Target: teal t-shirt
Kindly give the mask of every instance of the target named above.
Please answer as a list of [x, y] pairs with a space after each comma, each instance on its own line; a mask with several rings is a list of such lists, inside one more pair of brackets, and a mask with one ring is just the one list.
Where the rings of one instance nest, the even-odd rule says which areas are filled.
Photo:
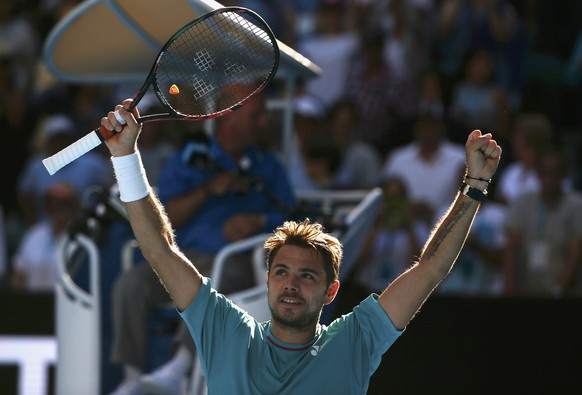
[[377, 294], [370, 295], [350, 313], [337, 319], [328, 326], [318, 325], [315, 337], [311, 342], [302, 345], [283, 343], [274, 338], [270, 330], [270, 321], [261, 323], [211, 288], [211, 280], [204, 277], [202, 288], [190, 306], [181, 313], [195, 342], [208, 387], [209, 395], [301, 394], [366, 394], [370, 377], [379, 366], [382, 356], [401, 334], [395, 327], [377, 301]]

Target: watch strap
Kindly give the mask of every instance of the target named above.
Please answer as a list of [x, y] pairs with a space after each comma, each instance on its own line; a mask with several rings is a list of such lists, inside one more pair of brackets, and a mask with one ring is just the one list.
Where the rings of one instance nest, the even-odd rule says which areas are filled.
[[463, 182], [461, 185], [460, 189], [459, 189], [462, 194], [469, 197], [470, 198], [480, 202], [484, 202], [486, 200], [487, 196], [487, 192], [486, 190], [482, 191], [467, 184], [467, 183]]

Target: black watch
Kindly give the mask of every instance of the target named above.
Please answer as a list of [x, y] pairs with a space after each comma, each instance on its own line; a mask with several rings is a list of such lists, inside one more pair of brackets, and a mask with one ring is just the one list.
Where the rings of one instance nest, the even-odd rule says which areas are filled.
[[459, 189], [462, 194], [469, 197], [470, 198], [480, 202], [484, 202], [486, 200], [487, 196], [487, 192], [486, 190], [482, 191], [467, 184], [467, 183], [463, 182], [461, 185], [460, 189]]

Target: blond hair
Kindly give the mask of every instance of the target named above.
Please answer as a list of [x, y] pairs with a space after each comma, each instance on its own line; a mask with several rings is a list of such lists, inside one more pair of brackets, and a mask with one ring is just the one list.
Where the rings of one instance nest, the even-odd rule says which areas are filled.
[[313, 248], [319, 255], [323, 257], [328, 285], [338, 279], [340, 266], [343, 254], [343, 248], [339, 240], [334, 236], [326, 232], [323, 226], [319, 223], [310, 221], [307, 217], [302, 222], [288, 221], [277, 227], [271, 236], [265, 241], [264, 246], [267, 250], [267, 267], [270, 271], [273, 260], [280, 248], [285, 245], [290, 245], [305, 248]]

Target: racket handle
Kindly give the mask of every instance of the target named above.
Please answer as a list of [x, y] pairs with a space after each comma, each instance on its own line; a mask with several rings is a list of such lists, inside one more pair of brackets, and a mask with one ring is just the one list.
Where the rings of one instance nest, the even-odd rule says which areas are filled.
[[98, 130], [94, 130], [70, 145], [50, 157], [47, 158], [42, 161], [45, 167], [52, 176], [54, 174], [59, 170], [66, 165], [70, 163], [101, 144], [103, 140], [100, 138]]
[[[89, 133], [83, 137], [52, 156], [47, 158], [42, 161], [50, 175], [54, 174], [63, 167], [100, 145], [104, 141], [116, 133], [107, 130], [103, 126]], [[122, 125], [126, 124], [125, 120], [120, 116], [118, 111], [115, 111], [114, 114], [116, 118]]]

